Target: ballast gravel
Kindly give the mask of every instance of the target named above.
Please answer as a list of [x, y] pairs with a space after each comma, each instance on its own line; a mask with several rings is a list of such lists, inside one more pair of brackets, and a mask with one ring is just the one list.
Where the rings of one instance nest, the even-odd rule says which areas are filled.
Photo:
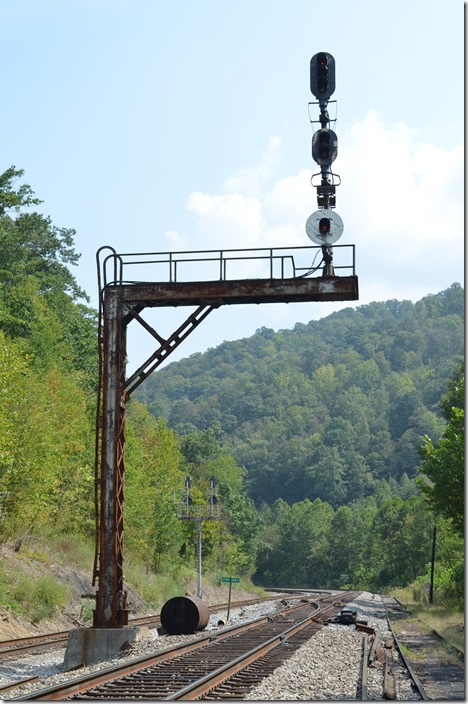
[[[245, 697], [249, 701], [286, 701], [301, 700], [312, 701], [361, 700], [359, 686], [363, 635], [352, 626], [329, 624], [323, 628]], [[80, 669], [75, 672], [63, 672], [64, 648], [36, 655], [31, 654], [0, 664], [0, 686], [17, 680], [35, 675], [40, 678], [40, 683], [22, 686], [3, 694], [4, 701], [57, 683], [149, 654], [195, 638], [196, 635], [159, 637], [153, 628], [145, 638], [134, 644], [126, 654], [99, 664]], [[378, 633], [382, 642], [391, 637], [384, 605], [380, 596], [364, 592], [350, 606], [357, 610], [359, 619], [366, 620]], [[278, 608], [278, 604], [267, 603], [231, 609], [229, 626], [250, 620], [272, 612]], [[368, 671], [368, 700], [382, 700], [383, 684], [383, 667], [376, 662]], [[403, 663], [399, 663], [397, 700], [420, 699], [413, 691]], [[206, 632], [219, 630], [218, 621], [226, 619], [226, 611], [210, 617], [207, 627], [198, 636], [202, 637]], [[289, 603], [296, 603], [297, 599], [287, 597]]]
[[[361, 700], [360, 683], [363, 641], [363, 634], [351, 626], [329, 624], [318, 632], [270, 675], [248, 693], [245, 699], [251, 701], [292, 701], [299, 700], [314, 701]], [[348, 605], [357, 611], [358, 620], [367, 621], [367, 625], [375, 629], [381, 642], [393, 637], [388, 625], [384, 603], [379, 595], [363, 592], [358, 599]], [[421, 698], [414, 691], [404, 663], [394, 648], [395, 665], [397, 674], [397, 700], [418, 700]], [[367, 700], [381, 700], [383, 696], [383, 666], [375, 660], [367, 672]]]
[[362, 640], [361, 635], [345, 626], [341, 626], [337, 629], [322, 629], [248, 695], [249, 700], [321, 700], [340, 700], [355, 699], [359, 682]]

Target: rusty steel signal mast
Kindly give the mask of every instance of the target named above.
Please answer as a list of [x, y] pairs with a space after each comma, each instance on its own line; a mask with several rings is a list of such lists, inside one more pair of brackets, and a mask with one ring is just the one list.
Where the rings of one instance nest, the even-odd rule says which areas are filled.
[[[320, 247], [310, 246], [188, 252], [118, 253], [110, 246], [101, 247], [97, 253], [99, 300], [98, 336], [99, 370], [96, 423], [95, 483], [96, 545], [92, 584], [98, 584], [92, 628], [116, 628], [128, 625], [128, 608], [123, 569], [124, 516], [125, 442], [126, 409], [130, 396], [200, 324], [208, 314], [224, 305], [304, 302], [345, 301], [358, 300], [358, 278], [355, 273], [354, 245], [333, 245], [342, 233], [341, 219], [334, 211], [336, 178], [329, 169], [337, 151], [336, 134], [328, 128], [327, 103], [334, 90], [334, 61], [330, 54], [322, 52], [311, 60], [311, 90], [319, 99], [321, 129], [314, 136], [312, 146], [314, 158], [321, 167], [321, 181], [317, 188], [319, 211], [308, 218], [307, 235]], [[153, 339], [155, 350], [141, 366], [128, 377], [126, 373], [127, 337], [131, 323], [141, 325]], [[166, 307], [192, 307], [184, 322], [166, 339], [144, 319], [143, 312], [148, 308], [157, 310]], [[241, 278], [242, 262], [252, 265], [253, 260], [261, 273], [257, 278]], [[324, 264], [321, 277], [312, 275], [320, 269], [312, 265], [321, 250]], [[343, 258], [351, 253], [351, 259], [338, 264], [332, 259], [334, 254]], [[194, 281], [194, 271], [199, 278]]]

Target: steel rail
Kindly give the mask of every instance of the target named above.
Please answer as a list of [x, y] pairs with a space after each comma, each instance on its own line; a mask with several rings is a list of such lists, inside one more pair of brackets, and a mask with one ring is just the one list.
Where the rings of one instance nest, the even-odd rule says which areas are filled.
[[61, 631], [48, 634], [18, 638], [0, 642], [0, 658], [3, 656], [8, 656], [30, 650], [43, 647], [56, 646], [62, 643], [66, 643], [68, 639], [69, 631]]
[[367, 680], [368, 658], [369, 658], [368, 647], [368, 634], [364, 633], [363, 635], [362, 650], [362, 658], [361, 679], [361, 683], [360, 687], [361, 693], [360, 701], [367, 701], [368, 697]]
[[[65, 646], [68, 641], [69, 631], [60, 631], [47, 634], [36, 635], [0, 641], [0, 660], [5, 657], [11, 657], [17, 654], [37, 649], [51, 647]], [[149, 627], [161, 627], [160, 613], [157, 614], [130, 619], [130, 624], [135, 626], [140, 625], [145, 625]], [[232, 602], [231, 608], [240, 608], [244, 606], [271, 601], [277, 601], [280, 597], [275, 596]], [[211, 613], [215, 613], [227, 609], [228, 602], [207, 607]]]
[[213, 687], [220, 684], [252, 663], [258, 660], [272, 650], [280, 645], [290, 637], [316, 621], [313, 616], [309, 616], [293, 626], [276, 635], [225, 665], [222, 666], [210, 673], [163, 699], [168, 701], [177, 700], [193, 700], [205, 694]]
[[40, 677], [36, 676], [29, 677], [14, 681], [4, 685], [0, 685], [0, 694], [10, 691], [16, 688], [21, 686], [35, 683], [40, 681]]
[[32, 693], [14, 698], [15, 701], [32, 700], [43, 700], [48, 701], [59, 700], [79, 693], [98, 685], [136, 671], [153, 664], [178, 657], [180, 655], [202, 647], [211, 641], [211, 637], [204, 637], [187, 643], [160, 651], [152, 655], [136, 659], [116, 667], [115, 666], [102, 669], [97, 673], [93, 673], [79, 677], [64, 683], [60, 683]]
[[[201, 649], [215, 640], [220, 641], [255, 628], [274, 619], [271, 615], [261, 617], [243, 624], [224, 629], [215, 635], [209, 634], [176, 646], [164, 649], [155, 653], [128, 661], [120, 665], [106, 668], [95, 673], [89, 674], [21, 696], [12, 699], [16, 701], [33, 700], [44, 700], [49, 701], [63, 699], [126, 675], [156, 664], [175, 659], [192, 651]], [[275, 615], [288, 614], [305, 607], [303, 603], [278, 613]], [[315, 618], [316, 612], [309, 618]]]
[[387, 620], [390, 632], [391, 632], [397, 649], [399, 654], [407, 669], [411, 677], [418, 692], [423, 700], [430, 700], [426, 693], [410, 662], [404, 653], [400, 643], [392, 627], [390, 620], [388, 616], [388, 608], [387, 610]]
[[[229, 680], [237, 675], [241, 679], [244, 674], [250, 679], [248, 668], [254, 664], [260, 665], [263, 658], [270, 654], [283, 645], [293, 646], [293, 638], [311, 626], [315, 626], [314, 633], [321, 628], [326, 616], [332, 611], [342, 606], [341, 602], [326, 603], [330, 598], [330, 593], [321, 599], [322, 607], [313, 602], [308, 602], [317, 607], [316, 612], [283, 631], [222, 666], [166, 697], [164, 701], [189, 701], [201, 698], [210, 693], [212, 699], [232, 698], [239, 691], [239, 682], [233, 683], [232, 689], [229, 689]], [[303, 644], [300, 642], [288, 651], [284, 651], [285, 659], [291, 656], [297, 647]], [[280, 665], [282, 658], [278, 658], [273, 668], [267, 666], [265, 676], [269, 674], [268, 669], [271, 671]], [[348, 592], [345, 601], [352, 600], [356, 594]], [[244, 694], [252, 687], [243, 685]], [[219, 685], [222, 689], [222, 694], [218, 697], [219, 690], [216, 689]], [[258, 680], [258, 666], [255, 671]], [[226, 696], [226, 686], [229, 692]]]

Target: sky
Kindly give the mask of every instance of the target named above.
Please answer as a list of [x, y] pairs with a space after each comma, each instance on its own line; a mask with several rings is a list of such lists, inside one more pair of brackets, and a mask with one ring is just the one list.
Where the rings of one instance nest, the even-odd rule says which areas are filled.
[[[326, 316], [340, 308], [393, 299], [414, 301], [464, 280], [464, 3], [459, 0], [394, 0], [386, 4], [369, 0], [170, 0], [0, 0], [0, 51], [2, 55], [2, 109], [0, 113], [0, 173], [12, 165], [25, 170], [23, 179], [43, 202], [37, 209], [50, 217], [55, 226], [75, 229], [75, 249], [82, 256], [72, 273], [97, 308], [96, 250], [107, 244], [119, 252], [159, 252], [301, 246], [312, 245], [305, 232], [306, 219], [317, 209], [316, 191], [309, 179], [320, 169], [311, 157], [311, 142], [319, 112], [309, 86], [309, 59], [320, 50], [333, 54], [336, 65], [336, 87], [329, 110], [338, 139], [338, 155], [332, 170], [342, 179], [336, 193], [336, 210], [345, 225], [339, 244], [355, 245], [359, 302], [228, 305], [213, 311], [169, 358], [170, 362], [235, 339], [247, 337], [263, 326], [279, 330]], [[131, 323], [128, 340], [129, 373], [155, 350], [152, 338], [136, 323]], [[163, 337], [172, 333], [193, 309], [146, 310], [144, 316]]]

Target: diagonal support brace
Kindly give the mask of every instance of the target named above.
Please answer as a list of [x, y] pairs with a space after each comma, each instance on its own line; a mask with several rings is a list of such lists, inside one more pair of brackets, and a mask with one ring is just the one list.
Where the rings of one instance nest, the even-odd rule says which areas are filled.
[[160, 346], [125, 382], [124, 387], [127, 397], [161, 364], [206, 317], [216, 306], [209, 305], [205, 306], [201, 305], [186, 320], [167, 340], [160, 337], [139, 315], [137, 311], [131, 310], [129, 312], [132, 316], [137, 321], [158, 340]]

